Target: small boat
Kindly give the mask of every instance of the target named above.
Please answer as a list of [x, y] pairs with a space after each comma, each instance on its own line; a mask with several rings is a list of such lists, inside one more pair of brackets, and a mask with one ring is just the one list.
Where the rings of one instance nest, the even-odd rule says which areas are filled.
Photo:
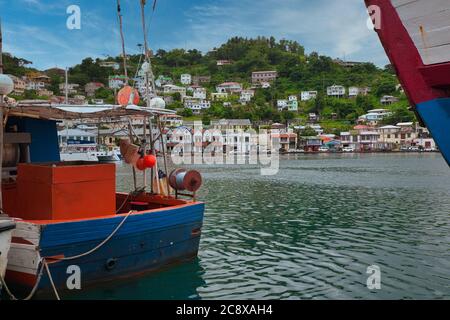
[[[17, 164], [17, 179], [8, 185], [3, 194], [7, 214], [16, 220], [17, 225], [11, 246], [6, 276], [6, 281], [9, 286], [26, 292], [35, 291], [36, 295], [46, 297], [56, 291], [58, 295], [69, 290], [67, 283], [74, 265], [81, 269], [81, 284], [83, 288], [98, 283], [154, 271], [170, 265], [196, 258], [199, 248], [205, 205], [194, 198], [201, 179], [197, 174], [181, 172], [181, 180], [175, 175], [175, 185], [171, 184], [176, 193], [159, 186], [148, 192], [142, 187], [137, 186], [129, 193], [115, 192], [115, 165], [84, 162], [60, 162], [55, 120], [80, 116], [80, 112], [72, 113], [56, 105], [40, 105], [38, 109], [34, 106], [19, 105], [10, 109], [6, 130], [13, 128], [29, 128], [17, 133], [18, 137], [25, 134], [40, 139], [31, 139], [29, 146], [30, 153], [26, 158], [40, 160]], [[121, 116], [128, 113], [133, 116], [158, 117], [158, 110], [134, 106], [127, 108], [120, 106], [113, 106], [104, 112], [110, 116], [115, 112]], [[94, 111], [85, 105], [83, 117], [104, 117], [104, 113]], [[176, 190], [189, 190], [193, 192], [191, 199], [187, 193], [181, 194]], [[183, 181], [184, 187], [177, 189], [177, 181]], [[54, 145], [49, 145], [49, 141], [54, 141]], [[43, 118], [44, 114], [48, 116], [48, 120]]]
[[[12, 232], [15, 227], [15, 223], [14, 222], [0, 217], [0, 275], [1, 279], [4, 279], [8, 261], [8, 255], [10, 248], [11, 244]], [[0, 282], [0, 294], [2, 289], [2, 282]]]
[[412, 106], [421, 122], [428, 127], [445, 159], [450, 166], [450, 76], [450, 1], [443, 1], [417, 0], [413, 1], [395, 0], [365, 0], [369, 9], [369, 13], [374, 21], [375, 29], [395, 70]]

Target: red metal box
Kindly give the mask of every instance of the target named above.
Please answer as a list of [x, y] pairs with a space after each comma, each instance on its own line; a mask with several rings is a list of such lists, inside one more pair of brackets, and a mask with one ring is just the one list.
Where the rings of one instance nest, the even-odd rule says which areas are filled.
[[57, 164], [19, 164], [17, 180], [17, 197], [20, 199], [15, 216], [27, 220], [68, 220], [98, 217], [115, 214], [115, 169], [115, 164], [59, 163]]

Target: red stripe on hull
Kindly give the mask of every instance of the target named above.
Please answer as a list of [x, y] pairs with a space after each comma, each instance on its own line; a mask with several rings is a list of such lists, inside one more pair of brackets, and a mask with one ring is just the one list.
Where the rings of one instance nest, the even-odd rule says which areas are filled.
[[[419, 52], [396, 10], [390, 0], [365, 0], [368, 7], [374, 5], [379, 7], [381, 11], [381, 28], [377, 30], [379, 36], [391, 63], [394, 67], [402, 85], [409, 99], [414, 105], [439, 98], [449, 97], [446, 91], [432, 87], [429, 83], [441, 83], [448, 80], [448, 75], [443, 79], [425, 79], [423, 74], [418, 70], [425, 67]], [[434, 67], [444, 67], [448, 64], [441, 64]]]
[[7, 270], [5, 278], [7, 283], [10, 284], [28, 288], [33, 288], [36, 283], [37, 277], [36, 275], [32, 275], [27, 273], [19, 272], [17, 271]]

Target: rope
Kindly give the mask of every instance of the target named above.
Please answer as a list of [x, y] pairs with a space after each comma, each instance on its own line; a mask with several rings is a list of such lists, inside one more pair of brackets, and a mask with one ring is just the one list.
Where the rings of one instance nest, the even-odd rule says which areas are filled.
[[[127, 220], [134, 211], [130, 211], [108, 237], [104, 240], [98, 245], [92, 249], [84, 253], [75, 256], [62, 258], [52, 258], [52, 260], [62, 261], [66, 261], [75, 260], [89, 255], [93, 253], [105, 245], [117, 233]], [[26, 301], [32, 299], [36, 292], [41, 281], [44, 269], [44, 267], [46, 271], [51, 285], [57, 300], [61, 300], [57, 290], [51, 274], [50, 269], [47, 262], [45, 258], [42, 258], [37, 280], [29, 295], [26, 298], [22, 299]], [[10, 299], [16, 301], [20, 300], [13, 294], [7, 285], [3, 277], [0, 274], [0, 282], [4, 288]], [[129, 193], [125, 200], [119, 208], [116, 213], [120, 211], [126, 204], [133, 193]]]
[[[39, 271], [37, 280], [29, 295], [25, 298], [21, 300], [27, 301], [31, 299], [35, 294], [40, 283], [43, 273], [44, 268], [44, 264], [46, 264], [45, 259], [41, 259], [41, 265]], [[20, 300], [11, 292], [4, 279], [0, 274], [0, 281], [3, 287], [10, 298], [11, 300], [16, 301]]]

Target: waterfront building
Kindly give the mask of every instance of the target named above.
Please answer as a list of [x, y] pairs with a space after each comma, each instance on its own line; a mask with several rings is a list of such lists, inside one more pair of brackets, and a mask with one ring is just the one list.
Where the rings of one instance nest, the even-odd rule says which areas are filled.
[[327, 95], [331, 97], [342, 98], [344, 97], [346, 93], [346, 89], [344, 86], [338, 85], [333, 85], [327, 88]]
[[181, 84], [186, 85], [190, 85], [192, 82], [192, 76], [189, 74], [182, 74], [180, 78], [180, 80]]
[[377, 151], [384, 150], [384, 144], [380, 140], [380, 134], [378, 131], [374, 130], [367, 126], [362, 125], [354, 126], [354, 129], [348, 132], [341, 132], [341, 142], [343, 148], [351, 147], [358, 151]]
[[301, 101], [308, 101], [317, 98], [318, 92], [316, 91], [302, 91], [301, 94]]
[[299, 149], [301, 149], [305, 151], [306, 152], [319, 152], [319, 150], [322, 145], [322, 139], [318, 136], [301, 136], [299, 140]]
[[284, 132], [280, 131], [282, 132], [273, 132], [271, 135], [271, 141], [273, 141], [273, 139], [278, 139], [280, 144], [281, 148], [280, 148], [282, 152], [288, 152], [295, 151], [297, 148], [298, 141], [298, 137], [296, 133], [290, 132]]
[[278, 76], [278, 75], [277, 71], [257, 71], [252, 73], [252, 83], [255, 84], [260, 84], [263, 82], [270, 83], [276, 80]]

